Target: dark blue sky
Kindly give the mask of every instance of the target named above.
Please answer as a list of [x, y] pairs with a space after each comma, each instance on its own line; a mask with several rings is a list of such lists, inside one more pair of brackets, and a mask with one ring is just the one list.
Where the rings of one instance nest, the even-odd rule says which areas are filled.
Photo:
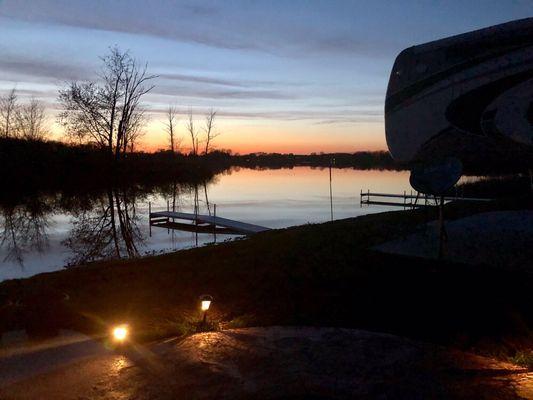
[[[33, 95], [47, 102], [51, 124], [54, 120], [58, 87], [67, 79], [87, 79], [93, 77], [98, 67], [98, 56], [104, 54], [111, 44], [130, 50], [135, 57], [149, 63], [150, 71], [159, 75], [156, 90], [146, 99], [152, 116], [144, 141], [148, 148], [163, 147], [161, 112], [171, 103], [186, 111], [190, 107], [199, 114], [211, 107], [219, 109], [219, 146], [242, 151], [276, 150], [301, 152], [384, 148], [383, 104], [388, 75], [396, 54], [405, 47], [495, 24], [533, 15], [533, 0], [433, 1], [206, 1], [199, 2], [157, 1], [52, 1], [0, 0], [0, 92], [16, 86], [23, 100]], [[56, 136], [61, 133], [55, 125]]]

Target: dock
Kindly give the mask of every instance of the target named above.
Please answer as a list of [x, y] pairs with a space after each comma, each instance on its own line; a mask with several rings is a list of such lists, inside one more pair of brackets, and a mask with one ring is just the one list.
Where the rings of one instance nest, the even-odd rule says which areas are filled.
[[[361, 189], [360, 196], [360, 206], [367, 205], [396, 206], [408, 209], [419, 208], [423, 207], [434, 206], [438, 204], [438, 200], [433, 196], [421, 193], [413, 192], [409, 194], [405, 192], [401, 194], [377, 193], [368, 191], [364, 193]], [[493, 199], [481, 198], [476, 198], [453, 196], [445, 196], [443, 199], [445, 203], [453, 201], [485, 202], [490, 201]]]
[[[170, 211], [162, 211], [158, 212], [149, 212], [149, 220], [150, 226], [160, 227], [170, 229], [186, 230], [209, 233], [230, 234], [240, 234], [249, 235], [269, 230], [270, 228], [225, 218], [214, 215], [203, 215], [199, 214]], [[174, 221], [190, 221], [194, 224], [186, 224], [179, 222]]]

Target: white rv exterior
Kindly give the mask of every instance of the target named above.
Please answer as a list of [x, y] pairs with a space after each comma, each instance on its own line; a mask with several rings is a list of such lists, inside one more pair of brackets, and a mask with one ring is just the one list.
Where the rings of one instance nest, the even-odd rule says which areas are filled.
[[397, 56], [390, 76], [385, 107], [385, 123], [387, 144], [393, 157], [400, 161], [407, 162], [424, 158], [424, 148], [431, 147], [431, 158], [438, 154], [440, 150], [447, 155], [460, 155], [462, 141], [469, 142], [469, 152], [477, 140], [486, 142], [494, 138], [513, 147], [515, 143], [522, 148], [533, 145], [533, 18], [526, 18], [408, 48]]

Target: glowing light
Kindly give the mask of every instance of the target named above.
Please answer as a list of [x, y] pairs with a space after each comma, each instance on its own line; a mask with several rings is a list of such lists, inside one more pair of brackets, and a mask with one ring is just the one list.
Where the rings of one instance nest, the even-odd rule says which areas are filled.
[[122, 342], [127, 338], [128, 334], [128, 329], [126, 325], [122, 325], [115, 327], [112, 332], [114, 339], [119, 342]]
[[202, 300], [201, 303], [201, 307], [202, 311], [207, 311], [209, 309], [211, 302], [211, 300]]

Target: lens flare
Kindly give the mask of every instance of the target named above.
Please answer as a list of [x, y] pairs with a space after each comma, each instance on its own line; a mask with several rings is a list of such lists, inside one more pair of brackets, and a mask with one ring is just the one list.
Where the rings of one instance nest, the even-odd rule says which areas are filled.
[[128, 330], [127, 326], [123, 325], [122, 325], [115, 327], [112, 332], [114, 339], [119, 342], [122, 342], [127, 338], [128, 334]]

